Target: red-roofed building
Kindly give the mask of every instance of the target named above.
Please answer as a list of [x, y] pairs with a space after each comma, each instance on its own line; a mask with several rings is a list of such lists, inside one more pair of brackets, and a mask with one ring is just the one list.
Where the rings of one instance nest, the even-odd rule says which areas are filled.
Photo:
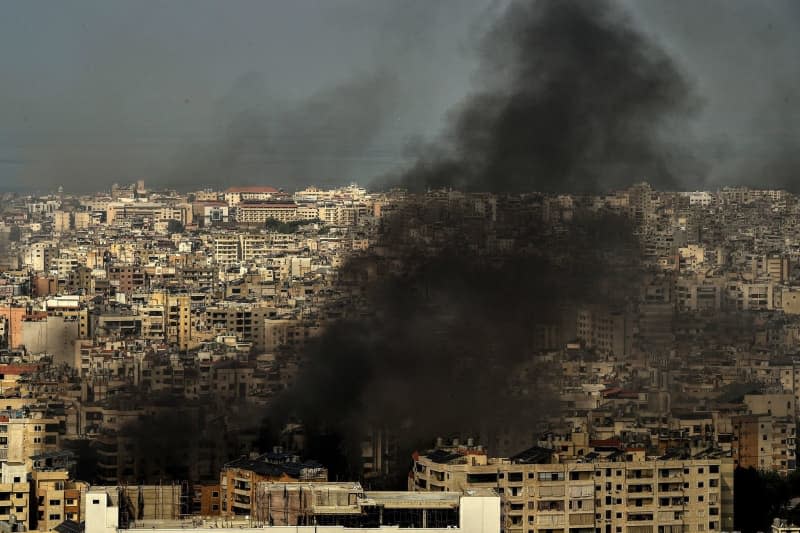
[[0, 375], [19, 375], [33, 373], [38, 369], [38, 365], [34, 364], [7, 364], [3, 365], [0, 365]]

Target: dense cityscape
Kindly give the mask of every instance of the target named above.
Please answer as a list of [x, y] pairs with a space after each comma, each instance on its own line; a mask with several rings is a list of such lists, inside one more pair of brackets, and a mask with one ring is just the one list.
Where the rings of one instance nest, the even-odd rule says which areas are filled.
[[790, 0], [370, 0], [211, 0], [46, 2], [7, 0], [0, 22], [0, 385], [0, 533], [208, 533], [322, 532], [495, 533], [800, 533], [800, 478], [796, 444], [800, 398], [800, 136], [797, 2]]
[[[493, 498], [500, 500], [496, 518], [505, 531], [721, 531], [750, 527], [736, 494], [774, 477], [791, 479], [796, 469], [800, 318], [798, 197], [785, 191], [738, 188], [691, 192], [658, 192], [645, 183], [600, 195], [482, 194], [451, 190], [370, 192], [356, 185], [328, 190], [309, 187], [292, 193], [262, 185], [193, 192], [149, 190], [143, 181], [92, 194], [4, 195], [2, 206], [2, 397], [2, 519], [43, 531], [93, 520], [91, 500], [102, 495], [119, 514], [118, 527], [161, 527], [202, 518], [224, 525], [393, 524], [413, 527], [458, 525], [458, 514]], [[346, 349], [335, 343], [350, 321], [369, 324], [371, 314], [398, 313], [397, 326], [377, 341], [350, 334]], [[501, 275], [518, 285], [511, 264], [521, 262], [543, 282], [518, 292], [537, 300], [527, 306], [489, 278]], [[431, 337], [400, 316], [404, 304], [373, 303], [374, 293], [400, 301], [406, 291], [420, 308]], [[458, 301], [456, 278], [487, 284], [500, 301]], [[491, 305], [468, 330], [458, 333], [478, 348], [460, 346], [448, 324], [476, 313], [473, 304]], [[462, 271], [439, 259], [463, 254], [481, 259]], [[618, 281], [600, 273], [606, 265], [625, 275]], [[528, 334], [515, 340], [515, 320], [521, 320]], [[408, 391], [393, 388], [399, 371]], [[789, 511], [789, 494], [773, 510]], [[413, 281], [387, 295], [400, 279]], [[422, 261], [406, 248], [425, 249]], [[497, 414], [489, 425], [481, 410]], [[761, 472], [740, 487], [748, 472]]]

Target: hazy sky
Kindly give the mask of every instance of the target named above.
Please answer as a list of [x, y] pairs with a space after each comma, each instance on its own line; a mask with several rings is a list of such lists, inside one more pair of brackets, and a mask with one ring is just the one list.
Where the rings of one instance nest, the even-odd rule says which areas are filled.
[[[468, 94], [473, 80], [476, 42], [503, 7], [503, 2], [466, 0], [269, 0], [69, 1], [7, 0], [0, 26], [0, 190], [47, 189], [62, 183], [67, 190], [84, 190], [139, 178], [178, 184], [261, 182], [283, 186], [360, 181], [388, 172], [409, 157], [409, 146], [436, 136], [448, 111]], [[672, 54], [695, 87], [700, 104], [690, 137], [713, 162], [707, 183], [748, 182], [791, 183], [796, 152], [800, 63], [796, 60], [800, 5], [793, 1], [693, 0], [624, 0], [636, 24]], [[243, 150], [254, 155], [228, 168], [218, 162], [232, 151]], [[216, 167], [203, 159], [213, 153]], [[258, 140], [269, 135], [268, 145]]]

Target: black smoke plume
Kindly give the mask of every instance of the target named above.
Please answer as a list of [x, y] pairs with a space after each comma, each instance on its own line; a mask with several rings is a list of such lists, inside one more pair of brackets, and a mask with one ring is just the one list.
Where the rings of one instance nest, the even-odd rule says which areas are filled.
[[687, 136], [687, 120], [700, 104], [679, 68], [662, 49], [631, 25], [628, 15], [611, 2], [546, 1], [514, 2], [480, 43], [479, 88], [453, 111], [442, 142], [423, 151], [419, 160], [402, 179], [405, 185], [416, 188], [451, 186], [472, 191], [523, 192], [534, 190], [546, 192], [595, 192], [646, 181], [661, 189], [673, 190], [683, 182], [699, 183], [704, 175], [701, 163], [674, 141]]
[[[583, 302], [623, 302], [627, 293], [623, 289], [636, 275], [636, 243], [625, 219], [610, 215], [587, 214], [567, 223], [546, 224], [533, 220], [520, 224], [510, 204], [498, 207], [500, 220], [488, 220], [463, 207], [428, 197], [408, 201], [399, 213], [386, 220], [383, 236], [373, 252], [352, 259], [342, 270], [338, 288], [345, 298], [330, 305], [346, 314], [329, 326], [318, 341], [300, 355], [305, 368], [293, 388], [273, 405], [272, 430], [280, 429], [287, 420], [302, 422], [306, 429], [307, 454], [327, 464], [335, 477], [359, 477], [361, 442], [377, 433], [392, 447], [390, 461], [396, 461], [390, 476], [396, 483], [412, 450], [429, 446], [436, 436], [475, 437], [495, 453], [510, 453], [512, 446], [532, 446], [546, 419], [559, 413], [556, 368], [538, 355], [564, 341], [575, 306]], [[541, 215], [537, 199], [528, 200], [522, 211]], [[557, 341], [543, 340], [544, 331], [556, 332]], [[497, 247], [498, 238], [506, 243]]]
[[625, 218], [593, 209], [579, 197], [565, 204], [538, 192], [597, 192], [647, 179], [660, 188], [676, 187], [686, 170], [698, 171], [689, 155], [679, 152], [669, 140], [695, 105], [691, 88], [667, 55], [632, 27], [627, 16], [610, 2], [544, 1], [513, 3], [483, 39], [479, 89], [454, 111], [441, 142], [427, 149], [400, 181], [413, 191], [444, 187], [497, 194], [464, 196], [450, 192], [411, 196], [383, 225], [378, 243], [367, 256], [354, 257], [342, 272], [339, 289], [349, 300], [350, 313], [329, 327], [318, 343], [302, 355], [306, 369], [296, 385], [273, 409], [305, 423], [309, 440], [335, 434], [350, 475], [357, 473], [359, 443], [378, 427], [394, 437], [399, 458], [440, 435], [475, 435], [490, 445], [490, 453], [507, 453], [502, 440], [534, 445], [536, 432], [548, 415], [557, 415], [557, 371], [536, 355], [549, 344], [540, 337], [543, 331], [555, 332], [556, 344], [569, 340], [577, 306], [590, 302], [623, 307], [634, 298], [638, 281], [639, 251], [632, 224]]

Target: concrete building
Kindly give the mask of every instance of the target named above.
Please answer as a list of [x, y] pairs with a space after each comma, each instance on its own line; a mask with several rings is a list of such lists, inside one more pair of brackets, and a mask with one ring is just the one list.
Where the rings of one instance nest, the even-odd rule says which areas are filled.
[[[404, 492], [380, 492], [364, 491], [357, 483], [341, 484], [304, 484], [291, 487], [287, 484], [277, 486], [263, 485], [263, 492], [268, 499], [255, 515], [233, 520], [219, 518], [203, 519], [196, 517], [185, 520], [136, 520], [125, 523], [121, 516], [117, 487], [94, 487], [87, 493], [85, 533], [116, 533], [144, 528], [154, 533], [165, 533], [178, 530], [190, 533], [209, 530], [244, 533], [261, 533], [272, 530], [299, 533], [400, 530], [410, 533], [499, 533], [501, 519], [500, 498], [490, 490], [476, 491], [468, 493], [424, 494]], [[272, 496], [276, 505], [275, 510], [271, 506]]]
[[57, 451], [59, 447], [60, 422], [53, 418], [29, 417], [22, 411], [5, 411], [0, 413], [0, 460], [29, 465], [33, 464], [31, 457], [44, 453]]
[[221, 511], [222, 516], [251, 516], [254, 512], [257, 496], [258, 484], [264, 482], [327, 482], [327, 469], [315, 462], [301, 462], [299, 457], [291, 453], [285, 453], [279, 450], [252, 459], [242, 458], [226, 464], [220, 473]]
[[88, 319], [84, 310], [84, 320], [80, 321], [77, 317], [51, 316], [44, 314], [26, 315], [22, 322], [21, 334], [22, 338], [22, 343], [31, 354], [50, 354], [55, 362], [67, 362], [71, 360], [74, 352], [74, 342], [82, 336], [81, 326], [83, 322], [85, 332]]
[[792, 416], [752, 415], [739, 416], [732, 419], [733, 433], [732, 452], [735, 466], [743, 468], [754, 468], [758, 470], [773, 470], [784, 476], [796, 470], [796, 425], [793, 413]]
[[26, 308], [21, 306], [8, 305], [0, 306], [0, 318], [5, 319], [5, 331], [3, 347], [11, 349], [16, 349], [23, 346], [22, 329], [22, 321], [27, 312]]
[[282, 222], [290, 222], [299, 220], [298, 213], [298, 206], [292, 203], [254, 202], [252, 203], [242, 203], [237, 206], [236, 211], [236, 222], [240, 224], [263, 224], [268, 220], [273, 219]]
[[627, 355], [630, 351], [630, 343], [632, 336], [632, 327], [624, 311], [610, 309], [602, 306], [582, 307], [577, 314], [577, 338], [584, 342], [587, 348], [593, 348], [602, 354], [612, 354], [618, 356]]
[[24, 464], [16, 462], [9, 462], [3, 461], [0, 470], [0, 521], [8, 522], [12, 521], [30, 528], [30, 487], [27, 478], [28, 469]]
[[271, 201], [283, 196], [279, 190], [272, 187], [264, 186], [238, 186], [226, 189], [222, 194], [223, 199], [229, 206], [234, 207], [238, 205], [242, 202], [266, 202]]
[[509, 459], [489, 459], [481, 448], [470, 447], [457, 450], [436, 450], [415, 458], [408, 485], [411, 490], [449, 492], [491, 487], [500, 494], [503, 502], [503, 525], [506, 532], [634, 533], [697, 532], [731, 530], [733, 526], [733, 461], [724, 458], [688, 459], [649, 458], [640, 450], [615, 451], [607, 454], [591, 452], [580, 459], [561, 462], [551, 449], [532, 448]]
[[[59, 467], [35, 466], [31, 474], [31, 491], [35, 499], [36, 508], [31, 510], [31, 528], [43, 531], [50, 531], [65, 520], [71, 520], [79, 523], [83, 518], [82, 508], [83, 498], [88, 486], [85, 482], [70, 480], [69, 472], [65, 469]], [[45, 456], [37, 456], [43, 463]]]
[[234, 335], [241, 341], [252, 342], [255, 349], [261, 350], [265, 349], [265, 320], [276, 316], [277, 312], [275, 308], [253, 305], [221, 306], [207, 308], [205, 312], [205, 324], [214, 334], [219, 335], [223, 334]]

